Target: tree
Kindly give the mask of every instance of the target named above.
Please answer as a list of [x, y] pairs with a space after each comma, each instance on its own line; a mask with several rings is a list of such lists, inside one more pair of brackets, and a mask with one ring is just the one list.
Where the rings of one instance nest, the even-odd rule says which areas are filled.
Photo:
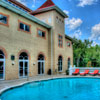
[[83, 41], [76, 39], [74, 36], [74, 40], [77, 42], [74, 42], [73, 46], [74, 52], [74, 65], [76, 65], [78, 67], [87, 67], [85, 66], [89, 67], [90, 65], [94, 67], [99, 67], [100, 65], [100, 46], [99, 45], [93, 46], [92, 45], [93, 41], [85, 40], [82, 42]]

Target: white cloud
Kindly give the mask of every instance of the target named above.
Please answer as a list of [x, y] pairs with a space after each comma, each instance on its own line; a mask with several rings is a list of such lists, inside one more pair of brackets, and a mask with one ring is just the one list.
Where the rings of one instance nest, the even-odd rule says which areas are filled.
[[97, 2], [99, 0], [79, 0], [79, 2], [77, 6], [83, 7], [87, 5], [91, 5]]
[[92, 46], [93, 46], [100, 45], [94, 41], [93, 40]]
[[17, 1], [26, 6], [27, 6], [27, 4], [25, 0], [15, 0]]
[[34, 8], [36, 3], [36, 0], [33, 0], [33, 3], [32, 8]]
[[69, 36], [74, 37], [78, 39], [82, 36], [82, 33], [80, 29], [77, 30], [72, 34]]
[[81, 25], [83, 21], [81, 19], [77, 18], [78, 19], [73, 18], [71, 19], [65, 19], [65, 23], [69, 29], [69, 30], [73, 30], [77, 28]]
[[100, 40], [100, 23], [98, 24], [97, 24], [91, 28], [91, 36], [88, 38], [91, 40]]
[[68, 15], [69, 13], [69, 11], [65, 10], [63, 10], [64, 13]]
[[100, 35], [98, 38], [99, 42], [100, 40]]

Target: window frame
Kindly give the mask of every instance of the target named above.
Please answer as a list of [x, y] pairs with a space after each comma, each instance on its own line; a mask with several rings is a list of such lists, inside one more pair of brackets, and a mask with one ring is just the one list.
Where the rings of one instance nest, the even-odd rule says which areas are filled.
[[[63, 48], [63, 36], [60, 34], [58, 34], [58, 47]], [[61, 44], [59, 46], [59, 40], [62, 41], [62, 47]], [[59, 36], [62, 36], [62, 39], [59, 39]]]
[[9, 27], [9, 15], [5, 14], [1, 12], [0, 11], [0, 15], [6, 16], [7, 18], [7, 24], [5, 24], [1, 22], [0, 21], [0, 25], [3, 25]]
[[[63, 72], [63, 60], [63, 56], [61, 55], [59, 55], [58, 58], [58, 72]], [[62, 59], [59, 59], [61, 56]], [[60, 67], [61, 70], [59, 70]], [[61, 61], [62, 61], [62, 62], [61, 63]]]
[[[41, 29], [37, 28], [37, 37], [39, 37], [45, 39], [46, 39], [46, 31], [45, 31]], [[38, 31], [41, 31], [45, 33], [45, 37], [40, 36], [38, 33]]]
[[[25, 33], [31, 34], [31, 25], [19, 20], [18, 21], [18, 31], [27, 32]], [[20, 29], [20, 23], [24, 24], [25, 25], [29, 26], [29, 32], [22, 29]]]
[[[67, 47], [70, 47], [71, 47], [71, 43], [72, 42], [68, 41], [67, 42]], [[70, 44], [70, 46], [68, 44], [69, 42]]]
[[[71, 59], [69, 56], [67, 62], [68, 70], [70, 68], [69, 63], [71, 65]], [[69, 61], [70, 61], [70, 62], [69, 62]]]

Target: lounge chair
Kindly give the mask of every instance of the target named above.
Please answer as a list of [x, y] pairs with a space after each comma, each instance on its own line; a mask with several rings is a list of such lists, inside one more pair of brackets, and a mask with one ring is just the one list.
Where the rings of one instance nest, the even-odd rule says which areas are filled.
[[94, 72], [92, 73], [88, 73], [91, 75], [98, 75], [99, 70], [94, 70]]
[[100, 73], [97, 74], [100, 75]]
[[75, 72], [72, 73], [72, 75], [78, 75], [79, 73], [79, 69], [75, 69]]
[[81, 72], [80, 75], [84, 75], [83, 76], [89, 73], [89, 70], [85, 70], [82, 74]]

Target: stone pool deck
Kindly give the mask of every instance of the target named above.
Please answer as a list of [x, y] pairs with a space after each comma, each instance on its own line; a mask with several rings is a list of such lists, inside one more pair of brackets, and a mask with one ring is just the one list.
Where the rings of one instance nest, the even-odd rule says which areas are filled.
[[23, 85], [25, 83], [34, 81], [38, 81], [51, 79], [56, 78], [60, 78], [69, 77], [65, 75], [43, 75], [41, 76], [36, 76], [27, 78], [23, 78], [12, 80], [0, 80], [0, 95], [2, 92], [3, 91], [12, 87], [18, 86], [19, 85]]
[[36, 76], [28, 78], [24, 78], [13, 80], [5, 80], [1, 81], [0, 79], [0, 94], [7, 89], [9, 89], [9, 88], [17, 86], [22, 85], [29, 82], [36, 81], [46, 80], [56, 78], [62, 78], [75, 77], [87, 77], [100, 78], [99, 76], [78, 76], [80, 75], [76, 76], [71, 76], [67, 75], [69, 76], [65, 75], [60, 75], [62, 74], [58, 75], [48, 75]]

